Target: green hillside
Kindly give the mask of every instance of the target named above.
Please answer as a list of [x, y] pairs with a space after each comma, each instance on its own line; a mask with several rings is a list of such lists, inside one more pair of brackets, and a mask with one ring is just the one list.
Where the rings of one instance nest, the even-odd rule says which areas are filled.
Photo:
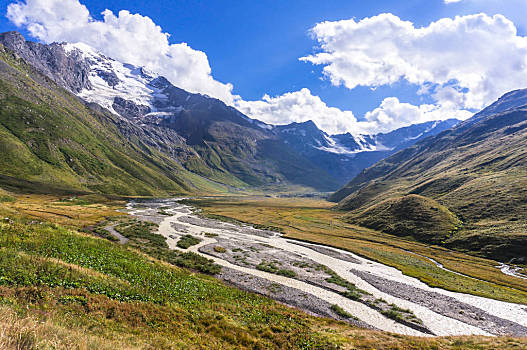
[[[407, 336], [356, 327], [340, 321], [316, 317], [274, 301], [266, 296], [246, 292], [227, 285], [206, 274], [218, 272], [219, 266], [193, 253], [179, 253], [168, 249], [167, 242], [152, 232], [157, 226], [136, 223], [117, 211], [125, 203], [109, 200], [102, 196], [59, 197], [47, 195], [18, 195], [0, 190], [0, 218], [0, 235], [0, 348], [9, 350], [32, 349], [213, 349], [321, 349], [376, 349], [380, 350], [401, 349], [417, 350], [450, 349], [518, 349], [526, 347], [526, 340], [509, 337], [483, 337], [479, 336], [426, 338]], [[96, 229], [96, 224], [105, 218], [119, 216], [130, 230], [125, 234], [131, 239], [126, 245], [116, 243], [114, 237]], [[261, 292], [269, 296], [274, 292], [272, 288]]]
[[[488, 109], [460, 125], [433, 138], [427, 139], [384, 160], [365, 170], [342, 189], [332, 195], [330, 199], [339, 201], [338, 208], [350, 212], [348, 219], [352, 222], [356, 222], [388, 232], [393, 231], [390, 227], [396, 223], [400, 226], [405, 224], [397, 214], [400, 210], [385, 211], [388, 201], [414, 194], [434, 201], [455, 215], [461, 222], [460, 227], [446, 216], [442, 222], [449, 225], [439, 225], [429, 229], [427, 220], [420, 222], [415, 213], [422, 213], [420, 200], [403, 209], [406, 215], [411, 215], [411, 223], [402, 233], [397, 230], [392, 233], [409, 235], [426, 242], [438, 243], [464, 251], [473, 251], [485, 256], [504, 261], [517, 257], [521, 261], [527, 257], [527, 110], [519, 107], [504, 111], [499, 109], [500, 101], [506, 101], [508, 107], [511, 102], [506, 97], [490, 107], [496, 114], [488, 113]], [[452, 231], [452, 225], [458, 228]]]
[[[290, 148], [274, 134], [218, 100], [197, 94], [190, 94], [169, 84], [165, 91], [175, 104], [187, 102], [189, 108], [178, 117], [165, 121], [143, 123], [131, 121], [113, 114], [96, 104], [87, 104], [30, 65], [22, 58], [28, 48], [17, 50], [15, 45], [15, 52], [0, 45], [0, 183], [19, 188], [51, 192], [64, 191], [97, 192], [109, 194], [152, 196], [202, 192], [210, 193], [270, 186], [279, 188], [298, 187], [327, 191], [337, 188], [339, 184], [326, 173]], [[19, 33], [6, 35], [22, 45], [29, 45]], [[44, 60], [41, 64], [54, 65]], [[48, 46], [40, 45], [43, 50]]]
[[449, 210], [432, 199], [413, 194], [401, 197], [394, 197], [373, 205], [362, 211], [353, 214], [347, 217], [347, 221], [358, 225], [399, 236], [406, 236], [411, 235], [418, 239], [438, 243], [446, 239], [456, 231], [462, 223]]

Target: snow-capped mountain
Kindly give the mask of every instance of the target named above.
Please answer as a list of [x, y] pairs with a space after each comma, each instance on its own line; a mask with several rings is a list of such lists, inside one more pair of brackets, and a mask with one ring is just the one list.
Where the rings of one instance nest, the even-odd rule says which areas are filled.
[[294, 123], [283, 126], [275, 126], [274, 129], [286, 143], [302, 155], [318, 166], [326, 170], [339, 181], [343, 181], [351, 175], [353, 177], [363, 169], [386, 157], [423, 139], [435, 135], [456, 125], [459, 121], [455, 119], [450, 119], [443, 121], [438, 121], [416, 124], [398, 129], [388, 133], [372, 135], [353, 135], [349, 133], [333, 135], [329, 135], [321, 130], [311, 121], [300, 123]]
[[185, 110], [200, 108], [211, 109], [215, 106], [227, 109], [238, 117], [261, 128], [268, 129], [273, 128], [262, 122], [251, 119], [233, 108], [225, 105], [220, 101], [205, 95], [190, 93], [173, 85], [164, 77], [146, 68], [117, 61], [104, 55], [87, 45], [80, 43], [73, 44], [61, 43], [66, 55], [70, 57], [80, 57], [89, 68], [87, 76], [89, 83], [82, 90], [77, 92], [78, 96], [89, 102], [96, 103], [114, 113], [126, 118], [141, 122], [160, 123], [167, 120], [173, 120]]
[[[321, 130], [312, 122], [298, 123], [282, 126], [274, 126], [248, 117], [236, 109], [218, 100], [205, 95], [188, 92], [173, 85], [164, 77], [145, 68], [117, 61], [82, 43], [55, 43], [48, 45], [27, 41], [17, 32], [0, 34], [0, 42], [31, 65], [86, 102], [98, 105], [121, 120], [119, 127], [126, 135], [131, 134], [127, 125], [144, 129], [141, 133], [133, 132], [133, 137], [143, 137], [145, 142], [159, 149], [170, 149], [170, 156], [180, 162], [189, 170], [211, 179], [224, 181], [225, 173], [236, 178], [249, 185], [263, 185], [267, 183], [294, 183], [326, 190], [335, 188], [343, 184], [366, 167], [402, 148], [410, 145], [428, 136], [434, 135], [454, 125], [454, 120], [435, 123], [431, 122], [399, 129], [387, 134], [369, 135], [329, 135]], [[164, 138], [164, 145], [159, 145], [159, 138]]]
[[[167, 79], [146, 68], [120, 62], [106, 56], [87, 45], [80, 43], [73, 44], [61, 43], [67, 57], [81, 58], [89, 69], [87, 75], [88, 83], [76, 94], [88, 102], [96, 103], [114, 113], [140, 123], [154, 123], [158, 124], [168, 121], [173, 121], [186, 109], [191, 109], [202, 103], [220, 102], [207, 96], [189, 93], [172, 85]], [[285, 142], [303, 154], [319, 151], [340, 155], [353, 155], [363, 152], [389, 152], [403, 148], [423, 138], [437, 133], [455, 125], [456, 121], [438, 122], [430, 122], [399, 129], [391, 133], [372, 135], [354, 135], [350, 133], [335, 135], [329, 135], [321, 130], [311, 121], [283, 126], [273, 126], [247, 117], [236, 110], [238, 116], [264, 129], [273, 130], [282, 136]]]
[[405, 127], [386, 134], [368, 135], [354, 135], [350, 133], [335, 135], [329, 135], [320, 129], [311, 121], [280, 126], [274, 126], [249, 118], [235, 109], [227, 106], [220, 101], [200, 94], [193, 94], [174, 86], [165, 78], [144, 68], [120, 62], [105, 56], [85, 44], [61, 44], [67, 57], [81, 58], [89, 69], [87, 73], [88, 83], [76, 94], [87, 101], [96, 103], [116, 114], [142, 125], [164, 125], [175, 129], [192, 144], [198, 144], [208, 137], [186, 120], [183, 124], [184, 115], [200, 110], [215, 111], [206, 119], [214, 119], [220, 116], [224, 119], [262, 129], [277, 136], [295, 151], [325, 171], [339, 183], [344, 183], [363, 169], [383, 158], [426, 137], [434, 135], [455, 125], [457, 121], [431, 122]]
[[350, 134], [342, 135], [330, 135], [319, 129], [313, 121], [309, 121], [301, 123], [293, 123], [286, 125], [273, 127], [286, 141], [286, 143], [290, 144], [296, 149], [302, 152], [311, 150], [315, 150], [337, 154], [354, 154], [360, 152], [375, 151], [377, 147], [372, 141], [371, 137], [362, 135], [355, 136]]

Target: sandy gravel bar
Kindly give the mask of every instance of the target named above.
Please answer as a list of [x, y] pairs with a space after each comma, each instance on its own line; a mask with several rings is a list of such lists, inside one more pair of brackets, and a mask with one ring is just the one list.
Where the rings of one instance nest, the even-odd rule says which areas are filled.
[[516, 323], [491, 315], [484, 311], [478, 308], [442, 294], [430, 291], [426, 291], [403, 283], [393, 281], [364, 272], [356, 270], [350, 271], [355, 274], [380, 290], [394, 296], [406, 299], [424, 306], [432, 310], [447, 316], [475, 326], [497, 335], [510, 335], [522, 337], [527, 336], [527, 328]]

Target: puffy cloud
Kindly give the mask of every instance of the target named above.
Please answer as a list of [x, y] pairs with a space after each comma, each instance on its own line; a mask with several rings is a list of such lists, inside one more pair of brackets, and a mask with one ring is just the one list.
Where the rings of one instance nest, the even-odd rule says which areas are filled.
[[71, 43], [82, 42], [91, 46], [108, 56], [118, 60], [136, 65], [144, 66], [165, 76], [174, 84], [189, 91], [202, 93], [219, 98], [230, 104], [233, 100], [231, 84], [224, 84], [213, 79], [210, 66], [205, 53], [191, 48], [186, 43], [170, 44], [168, 39], [170, 34], [165, 33], [148, 17], [122, 10], [117, 15], [109, 10], [105, 10], [101, 21], [92, 18], [88, 9], [77, 0], [24, 0], [26, 1], [9, 4], [7, 11], [7, 17], [16, 25], [20, 27], [26, 27], [31, 35], [46, 43], [66, 41]]
[[317, 96], [312, 95], [310, 89], [304, 88], [295, 92], [289, 92], [277, 97], [271, 97], [265, 94], [262, 99], [258, 101], [237, 101], [236, 106], [238, 109], [250, 116], [270, 124], [281, 125], [297, 122], [314, 121], [317, 126], [329, 133], [349, 132], [364, 132], [365, 125], [359, 125], [352, 111], [343, 111], [337, 108], [328, 106]]
[[365, 119], [370, 125], [374, 125], [375, 132], [387, 132], [402, 127], [417, 123], [421, 123], [429, 121], [443, 120], [453, 118], [463, 120], [467, 119], [473, 115], [470, 111], [457, 109], [454, 105], [443, 105], [425, 104], [417, 106], [407, 103], [401, 103], [397, 97], [390, 97], [383, 100], [379, 107], [365, 114]]
[[328, 106], [317, 96], [312, 95], [309, 89], [305, 88], [298, 91], [286, 93], [278, 97], [263, 96], [262, 100], [256, 101], [246, 101], [240, 100], [236, 102], [236, 107], [243, 112], [255, 118], [271, 124], [282, 125], [294, 122], [304, 122], [312, 119], [318, 127], [331, 134], [350, 132], [354, 134], [372, 134], [389, 131], [416, 123], [453, 118], [466, 119], [473, 114], [468, 111], [458, 110], [453, 104], [442, 106], [429, 104], [418, 106], [406, 103], [402, 103], [395, 97], [385, 98], [379, 107], [367, 113], [363, 121], [358, 121], [352, 111], [344, 111], [337, 108]]
[[444, 18], [432, 23], [425, 27], [417, 28], [410, 21], [404, 21], [392, 14], [382, 14], [357, 21], [352, 19], [332, 22], [321, 22], [312, 29], [312, 33], [319, 43], [321, 52], [300, 59], [324, 67], [324, 73], [334, 85], [344, 85], [351, 89], [359, 85], [374, 87], [390, 84], [403, 79], [410, 83], [419, 85], [431, 93], [440, 104], [456, 103], [459, 108], [478, 109], [491, 102], [504, 93], [513, 89], [525, 87], [527, 79], [527, 37], [518, 36], [515, 25], [502, 15], [489, 16], [484, 14], [454, 17], [454, 19]]

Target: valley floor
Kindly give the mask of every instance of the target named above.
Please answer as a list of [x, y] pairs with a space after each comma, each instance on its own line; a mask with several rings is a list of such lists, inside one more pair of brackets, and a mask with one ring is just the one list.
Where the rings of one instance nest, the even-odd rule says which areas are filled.
[[255, 198], [217, 198], [195, 199], [189, 203], [203, 209], [204, 215], [222, 220], [249, 223], [281, 232], [288, 238], [340, 248], [376, 262], [396, 268], [405, 275], [416, 278], [432, 287], [437, 287], [451, 291], [480, 296], [514, 303], [527, 304], [527, 284], [523, 278], [525, 274], [522, 270], [526, 266], [511, 266], [491, 260], [460, 252], [418, 242], [409, 237], [399, 237], [349, 224], [341, 220], [345, 213], [330, 209], [333, 204], [325, 201], [308, 199], [253, 197]]
[[[330, 212], [324, 202], [297, 200], [265, 200], [245, 206], [249, 202], [224, 198], [213, 205], [206, 198], [198, 205], [206, 210], [200, 213], [194, 210], [196, 204], [155, 200], [130, 202], [124, 210], [125, 202], [94, 196], [63, 198], [47, 196], [5, 194], [0, 193], [0, 349], [359, 349], [527, 349], [525, 305], [500, 301], [508, 290], [516, 303], [525, 303], [523, 290], [498, 284], [496, 298], [490, 299], [431, 287], [415, 278], [402, 274], [399, 270], [352, 252], [291, 239], [285, 227], [273, 222], [272, 212], [287, 215], [288, 210], [311, 223], [306, 227], [290, 221], [289, 226], [312, 232], [318, 225], [313, 219], [313, 211], [328, 216]], [[224, 215], [235, 206], [239, 209], [232, 211], [256, 226], [203, 217], [215, 211]], [[263, 215], [261, 222], [249, 213], [242, 213], [246, 209]], [[500, 274], [514, 281], [517, 277], [506, 275], [497, 269]], [[205, 274], [213, 274], [225, 283]]]
[[[339, 249], [292, 241], [275, 232], [198, 217], [192, 213], [191, 208], [173, 201], [143, 202], [136, 209], [132, 203], [128, 208], [130, 214], [143, 220], [160, 221], [158, 233], [165, 237], [170, 248], [185, 250], [177, 246], [178, 241], [188, 233], [201, 241], [187, 249], [212, 258], [222, 269], [219, 278], [245, 289], [263, 294], [319, 315], [329, 316], [346, 320], [335, 311], [336, 305], [350, 315], [351, 323], [375, 329], [409, 335], [425, 336], [430, 335], [502, 335], [527, 336], [527, 306], [433, 288], [415, 279], [404, 275], [396, 269]], [[161, 206], [166, 217], [159, 219], [158, 210]]]

